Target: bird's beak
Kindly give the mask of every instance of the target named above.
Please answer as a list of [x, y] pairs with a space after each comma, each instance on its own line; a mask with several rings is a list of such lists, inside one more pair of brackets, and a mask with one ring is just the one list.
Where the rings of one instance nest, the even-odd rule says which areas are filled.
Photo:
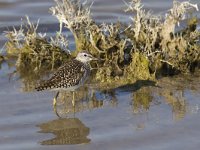
[[100, 59], [93, 57], [92, 56], [92, 60], [98, 61]]
[[100, 60], [98, 58], [94, 57], [91, 55], [90, 56], [91, 60], [97, 60], [95, 61]]

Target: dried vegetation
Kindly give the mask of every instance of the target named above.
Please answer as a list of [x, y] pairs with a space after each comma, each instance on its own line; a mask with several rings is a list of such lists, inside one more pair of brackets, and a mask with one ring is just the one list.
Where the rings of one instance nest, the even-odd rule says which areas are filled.
[[[199, 42], [200, 38], [200, 31], [197, 30], [198, 22], [197, 18], [193, 16], [185, 17], [194, 10], [198, 11], [198, 7], [196, 4], [192, 4], [188, 1], [184, 2], [173, 1], [173, 7], [166, 13], [165, 17], [152, 15], [152, 14], [144, 9], [140, 0], [133, 0], [127, 4], [126, 2], [127, 7], [126, 11], [130, 11], [133, 13], [131, 26], [123, 25], [119, 22], [114, 24], [98, 24], [91, 18], [90, 11], [91, 5], [88, 4], [79, 0], [55, 0], [56, 5], [49, 9], [58, 20], [60, 24], [60, 30], [57, 34], [55, 39], [49, 38], [51, 40], [47, 40], [46, 36], [38, 33], [37, 32], [38, 23], [37, 25], [32, 24], [27, 17], [27, 23], [21, 26], [18, 30], [14, 28], [13, 31], [6, 32], [6, 36], [9, 40], [6, 44], [7, 51], [7, 55], [17, 57], [16, 65], [18, 69], [29, 66], [36, 72], [44, 67], [50, 69], [58, 67], [63, 61], [71, 56], [67, 48], [68, 43], [66, 39], [62, 34], [62, 28], [63, 26], [71, 31], [75, 39], [76, 49], [73, 54], [76, 54], [78, 51], [87, 49], [94, 55], [102, 60], [94, 66], [98, 68], [95, 73], [94, 78], [96, 81], [110, 85], [117, 81], [118, 85], [122, 85], [132, 83], [137, 80], [144, 80], [155, 79], [156, 76], [166, 74], [172, 74], [193, 72], [200, 67], [200, 46]], [[180, 31], [176, 31], [176, 27], [184, 20], [188, 21], [187, 26]]]

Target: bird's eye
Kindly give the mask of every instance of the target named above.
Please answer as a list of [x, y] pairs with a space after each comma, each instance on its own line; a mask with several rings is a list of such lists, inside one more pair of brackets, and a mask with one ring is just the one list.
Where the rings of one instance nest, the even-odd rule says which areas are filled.
[[84, 54], [85, 58], [87, 55], [88, 54]]

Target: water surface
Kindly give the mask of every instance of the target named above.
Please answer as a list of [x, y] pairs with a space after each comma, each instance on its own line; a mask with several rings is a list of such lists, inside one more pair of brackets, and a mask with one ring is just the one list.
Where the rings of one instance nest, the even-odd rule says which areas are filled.
[[[0, 76], [0, 149], [5, 150], [26, 150], [45, 149], [52, 150], [56, 149], [85, 150], [100, 150], [104, 149], [115, 150], [121, 149], [132, 150], [170, 150], [186, 150], [190, 149], [194, 150], [198, 150], [200, 146], [199, 140], [200, 138], [200, 116], [199, 112], [200, 106], [200, 78], [199, 73], [193, 75], [169, 77], [161, 78], [158, 82], [148, 81], [138, 81], [134, 84], [112, 89], [101, 91], [93, 89], [87, 86], [79, 90], [76, 94], [76, 108], [72, 107], [70, 93], [61, 93], [59, 103], [58, 112], [65, 118], [59, 119], [53, 111], [52, 102], [55, 93], [47, 91], [43, 92], [24, 92], [30, 84], [16, 74], [9, 76], [16, 69], [4, 63], [1, 67]], [[9, 26], [19, 26], [22, 18], [26, 15], [30, 16], [30, 19], [35, 22], [40, 18], [40, 24], [39, 31], [52, 35], [60, 29], [56, 19], [50, 15], [48, 8], [55, 4], [52, 0], [35, 1], [25, 0], [0, 0], [0, 29], [1, 33]], [[124, 13], [124, 2], [120, 0], [114, 0], [110, 1], [104, 0], [96, 0], [92, 7], [92, 15], [95, 20], [100, 23], [104, 22], [111, 23], [119, 20], [130, 24], [130, 14]], [[150, 1], [144, 0], [145, 9], [153, 9], [154, 13], [164, 14], [171, 6], [171, 2], [155, 0]], [[72, 36], [68, 31], [65, 32], [69, 34], [70, 45], [71, 49], [75, 48]], [[2, 47], [6, 39], [1, 34], [0, 38]], [[194, 0], [193, 3], [197, 2], [199, 0]]]

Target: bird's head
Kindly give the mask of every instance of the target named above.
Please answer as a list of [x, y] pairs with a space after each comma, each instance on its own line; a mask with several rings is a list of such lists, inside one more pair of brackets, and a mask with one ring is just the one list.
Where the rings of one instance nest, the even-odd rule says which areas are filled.
[[82, 51], [78, 53], [76, 59], [84, 63], [94, 60], [98, 60], [98, 59], [91, 55], [89, 52], [85, 51]]

